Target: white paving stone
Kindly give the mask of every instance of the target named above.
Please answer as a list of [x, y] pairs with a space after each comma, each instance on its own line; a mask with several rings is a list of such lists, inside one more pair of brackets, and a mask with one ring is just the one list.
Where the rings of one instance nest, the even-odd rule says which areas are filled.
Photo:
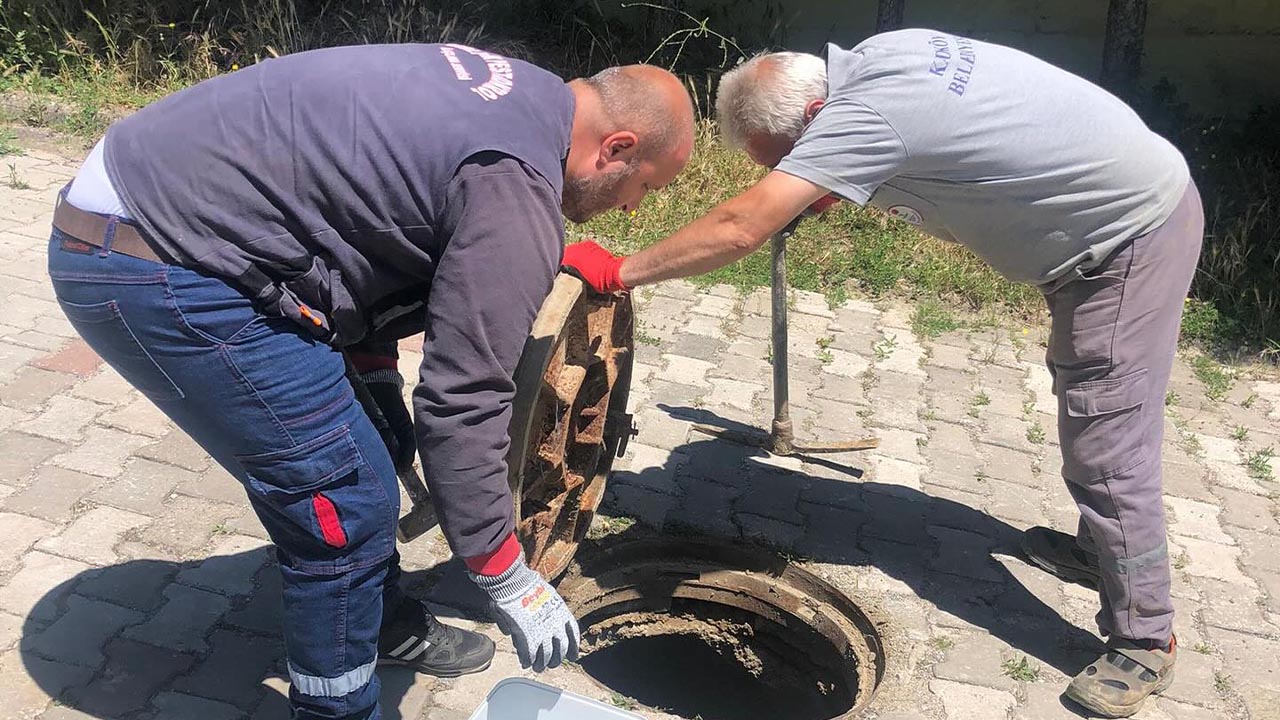
[[926, 373], [920, 364], [925, 355], [923, 348], [909, 331], [886, 331], [886, 335], [893, 341], [893, 347], [886, 358], [877, 362], [876, 369], [878, 373], [903, 375], [918, 378], [926, 378]]
[[1212, 578], [1250, 588], [1256, 587], [1255, 581], [1242, 573], [1238, 565], [1241, 554], [1240, 548], [1188, 537], [1178, 537], [1177, 542], [1186, 553], [1188, 561], [1184, 571], [1191, 575]]
[[662, 355], [664, 365], [657, 375], [657, 379], [680, 384], [698, 387], [707, 387], [708, 383], [706, 375], [715, 364], [709, 362], [673, 354]]
[[1242, 464], [1235, 441], [1228, 438], [1221, 438], [1201, 433], [1193, 433], [1204, 453], [1204, 462], [1213, 472], [1217, 482], [1230, 488], [1260, 495], [1267, 495], [1267, 490], [1249, 476]]
[[1280, 423], [1280, 382], [1266, 381], [1254, 381], [1251, 386], [1254, 392], [1266, 401], [1270, 407], [1268, 417]]
[[715, 338], [720, 338], [725, 335], [724, 326], [726, 317], [718, 317], [702, 314], [694, 314], [689, 316], [680, 329], [683, 332]]
[[700, 294], [694, 304], [690, 309], [691, 313], [706, 315], [718, 319], [724, 318], [733, 314], [736, 304], [735, 299], [709, 294]]
[[925, 466], [890, 457], [876, 457], [874, 461], [874, 481], [879, 484], [894, 486], [910, 490], [922, 491], [921, 481], [928, 471]]
[[712, 390], [704, 399], [707, 404], [712, 406], [721, 405], [727, 405], [741, 409], [748, 410], [752, 408], [756, 394], [762, 392], [766, 389], [760, 384], [723, 378], [714, 378], [710, 380]]
[[947, 720], [971, 720], [1004, 718], [1017, 703], [1015, 696], [1009, 692], [935, 678], [929, 682], [929, 689], [942, 700]]
[[1165, 503], [1170, 512], [1168, 516], [1168, 531], [1172, 534], [1228, 545], [1236, 545], [1235, 540], [1224, 532], [1218, 519], [1219, 507], [1209, 503], [1169, 496], [1165, 498]]
[[1052, 390], [1052, 377], [1043, 363], [1023, 362], [1019, 364], [1027, 373], [1027, 377], [1023, 384], [1035, 395], [1035, 409], [1037, 413], [1056, 416], [1058, 409], [1058, 401]]
[[824, 365], [823, 371], [832, 374], [850, 378], [859, 376], [870, 367], [870, 360], [858, 354], [847, 351], [832, 348], [828, 348], [825, 353], [829, 353], [830, 361]]

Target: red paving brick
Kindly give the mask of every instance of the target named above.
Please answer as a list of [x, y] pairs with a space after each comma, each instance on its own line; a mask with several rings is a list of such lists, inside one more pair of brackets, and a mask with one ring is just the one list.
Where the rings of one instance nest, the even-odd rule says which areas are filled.
[[104, 361], [81, 339], [77, 338], [68, 342], [60, 349], [46, 356], [32, 361], [29, 365], [48, 370], [76, 375], [80, 377], [88, 377], [96, 373]]

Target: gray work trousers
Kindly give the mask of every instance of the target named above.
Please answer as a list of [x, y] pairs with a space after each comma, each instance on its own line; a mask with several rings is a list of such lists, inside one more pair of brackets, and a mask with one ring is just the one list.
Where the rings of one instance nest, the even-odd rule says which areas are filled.
[[1140, 641], [1167, 642], [1172, 632], [1173, 609], [1162, 492], [1161, 454], [1165, 395], [1176, 348], [1182, 311], [1199, 256], [1204, 224], [1200, 197], [1192, 182], [1177, 207], [1161, 226], [1118, 249], [1099, 266], [1045, 294], [1053, 321], [1046, 361], [1054, 381], [1063, 463], [1062, 474], [1081, 514], [1077, 535], [1081, 547], [1098, 555], [1101, 566], [1099, 628], [1102, 633]]

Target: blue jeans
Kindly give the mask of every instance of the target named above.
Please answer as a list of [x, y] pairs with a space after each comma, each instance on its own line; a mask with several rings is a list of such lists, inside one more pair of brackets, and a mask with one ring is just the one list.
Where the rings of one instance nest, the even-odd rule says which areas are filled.
[[150, 399], [244, 485], [252, 506], [276, 546], [283, 583], [283, 629], [292, 683], [290, 697], [297, 718], [378, 718], [377, 644], [384, 609], [399, 601], [394, 529], [399, 509], [399, 490], [391, 458], [345, 377], [342, 353], [313, 339], [289, 320], [266, 317], [254, 310], [249, 300], [223, 281], [190, 270], [96, 249], [86, 252], [63, 248], [64, 235], [55, 229], [49, 246], [49, 271], [59, 303], [76, 330], [103, 359]]

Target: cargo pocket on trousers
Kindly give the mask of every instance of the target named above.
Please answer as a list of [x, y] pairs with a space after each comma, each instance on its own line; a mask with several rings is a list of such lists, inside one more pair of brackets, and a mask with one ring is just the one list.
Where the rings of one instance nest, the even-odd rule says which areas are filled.
[[1101, 481], [1130, 470], [1146, 461], [1144, 440], [1148, 433], [1142, 410], [1148, 394], [1148, 370], [1141, 369], [1117, 378], [1064, 383], [1066, 416], [1062, 420], [1062, 450], [1064, 462], [1064, 475], [1068, 481], [1085, 484]]
[[301, 571], [316, 574], [334, 574], [374, 565], [390, 556], [394, 548], [395, 517], [382, 484], [364, 461], [346, 425], [324, 435], [284, 451], [237, 458], [247, 476], [248, 491], [285, 564]]

